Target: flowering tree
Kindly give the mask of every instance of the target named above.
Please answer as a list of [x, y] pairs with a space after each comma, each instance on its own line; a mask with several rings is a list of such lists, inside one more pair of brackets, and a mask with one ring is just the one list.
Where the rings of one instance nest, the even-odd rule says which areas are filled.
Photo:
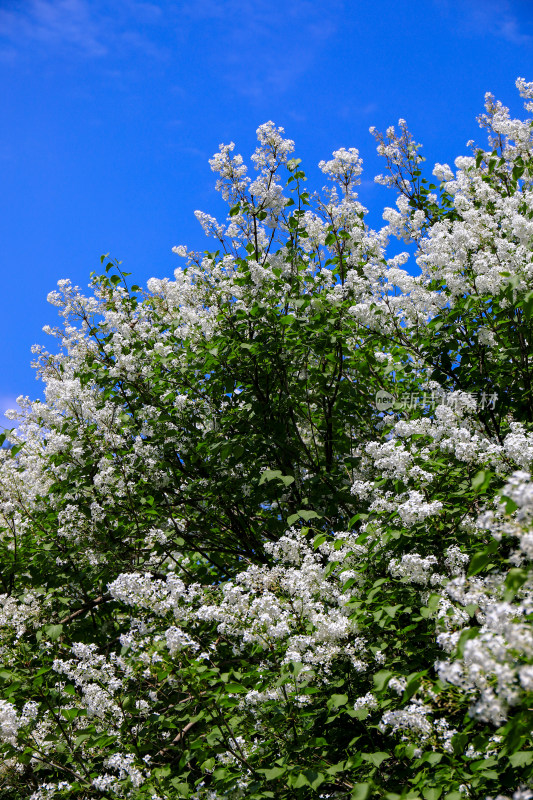
[[[10, 432], [0, 453], [1, 800], [219, 798], [458, 800], [463, 797], [533, 799], [533, 630], [533, 520], [533, 412], [531, 348], [533, 304], [533, 122], [514, 120], [489, 94], [479, 123], [489, 131], [489, 149], [472, 146], [472, 155], [433, 169], [436, 184], [423, 177], [423, 159], [404, 122], [375, 135], [388, 172], [377, 180], [397, 190], [396, 209], [386, 208], [382, 230], [369, 229], [356, 189], [363, 166], [356, 149], [341, 149], [319, 165], [329, 184], [319, 193], [311, 193], [292, 142], [271, 122], [259, 127], [253, 179], [230, 143], [210, 161], [230, 213], [223, 223], [199, 211], [197, 216], [218, 250], [201, 254], [174, 248], [187, 261], [172, 280], [150, 280], [147, 291], [129, 285], [120, 265], [108, 260], [87, 297], [65, 280], [49, 298], [63, 318], [55, 354], [36, 347], [37, 365], [45, 385], [45, 402], [19, 398], [19, 427]], [[387, 256], [390, 237], [406, 240], [409, 252]], [[517, 80], [528, 112], [533, 111], [533, 85]], [[416, 278], [403, 268], [411, 257], [419, 267]]]

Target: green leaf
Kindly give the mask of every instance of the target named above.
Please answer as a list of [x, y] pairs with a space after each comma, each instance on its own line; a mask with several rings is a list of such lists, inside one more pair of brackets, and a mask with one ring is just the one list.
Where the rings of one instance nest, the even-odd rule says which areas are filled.
[[501, 496], [503, 501], [505, 502], [505, 510], [507, 514], [511, 514], [518, 509], [518, 505], [510, 498], [509, 498], [502, 494]]
[[225, 685], [225, 689], [230, 693], [247, 693], [248, 691], [249, 690], [245, 687], [239, 684], [235, 683], [228, 683]]
[[423, 672], [416, 673], [409, 677], [403, 694], [402, 701], [407, 702], [418, 690], [422, 682], [422, 678], [427, 672], [427, 670], [421, 671]]
[[[311, 788], [316, 789], [326, 780], [326, 776], [322, 773], [309, 769], [304, 769], [301, 774], [305, 779], [307, 783]], [[294, 784], [295, 788], [297, 788], [297, 784]]]
[[453, 736], [451, 741], [454, 753], [457, 755], [462, 755], [468, 743], [468, 734], [464, 733], [458, 733]]
[[532, 319], [533, 313], [533, 291], [529, 291], [524, 297], [520, 304], [524, 311], [524, 315], [528, 321]]
[[461, 658], [463, 657], [465, 645], [470, 640], [477, 637], [479, 634], [479, 628], [470, 628], [463, 631], [460, 636], [458, 641], [457, 648], [457, 655]]
[[404, 607], [400, 604], [393, 606], [383, 606], [383, 609], [387, 615], [391, 618], [394, 618], [399, 609], [403, 608]]
[[292, 526], [299, 518], [303, 519], [305, 522], [309, 522], [310, 520], [315, 518], [320, 519], [320, 515], [315, 512], [311, 510], [300, 510], [296, 513], [291, 515], [287, 518], [287, 523]]
[[309, 782], [305, 773], [301, 772], [297, 774], [293, 773], [291, 777], [290, 783], [291, 787], [295, 789], [302, 788], [309, 785]]
[[267, 780], [274, 780], [287, 773], [287, 768], [283, 766], [275, 767], [268, 769], [263, 769], [257, 770], [264, 774]]
[[274, 470], [268, 469], [263, 472], [259, 481], [259, 485], [263, 485], [266, 481], [277, 480], [281, 481], [285, 486], [288, 486], [294, 482], [295, 478], [292, 476], [287, 476], [282, 474], [281, 470]]
[[440, 763], [443, 757], [443, 753], [433, 752], [428, 752], [423, 755], [421, 761], [424, 763], [428, 763], [432, 766], [436, 765], [436, 764]]
[[511, 568], [506, 576], [505, 585], [506, 589], [504, 597], [506, 601], [513, 599], [517, 592], [526, 581], [529, 574], [526, 570], [519, 568]]
[[44, 629], [47, 636], [51, 641], [56, 641], [61, 636], [63, 629], [63, 625], [59, 624], [48, 625], [44, 626]]
[[379, 670], [373, 677], [374, 684], [376, 691], [382, 691], [386, 686], [391, 678], [393, 677], [394, 673], [390, 671], [386, 670]]
[[296, 317], [292, 314], [288, 314], [284, 316], [279, 320], [279, 324], [286, 326], [292, 325], [296, 320]]
[[490, 543], [483, 551], [475, 554], [470, 563], [467, 575], [472, 576], [477, 574], [486, 568], [491, 562], [491, 557], [498, 549], [499, 545], [498, 541], [494, 539]]
[[519, 767], [528, 766], [533, 763], [533, 751], [519, 751], [509, 756], [509, 760], [513, 767]]
[[442, 787], [430, 787], [422, 789], [422, 794], [425, 800], [439, 800], [443, 791]]
[[384, 752], [378, 752], [371, 753], [365, 753], [361, 754], [363, 759], [364, 760], [371, 763], [375, 766], [379, 768], [382, 763], [386, 760], [392, 758], [391, 754]]
[[348, 702], [348, 694], [332, 694], [328, 701], [328, 709], [336, 709], [344, 705]]
[[64, 718], [69, 722], [76, 718], [76, 717], [80, 715], [80, 709], [74, 708], [67, 709], [61, 709], [61, 713]]
[[484, 493], [488, 489], [491, 480], [494, 474], [488, 470], [481, 470], [473, 477], [472, 482], [472, 486], [477, 493]]
[[[328, 767], [325, 771], [327, 775], [335, 775], [339, 772], [345, 771], [347, 769], [347, 765], [345, 761], [341, 761]], [[327, 743], [325, 739], [321, 739], [320, 742], [326, 745]], [[318, 739], [317, 742], [318, 745]]]
[[92, 733], [84, 733], [77, 736], [74, 741], [74, 744], [76, 748], [81, 744], [86, 741], [92, 737]]
[[350, 800], [367, 800], [370, 795], [370, 784], [366, 783], [358, 783], [353, 786], [350, 796]]
[[171, 785], [178, 790], [180, 798], [186, 798], [191, 795], [192, 789], [188, 784], [184, 782], [179, 778], [171, 778], [170, 781]]
[[524, 173], [524, 167], [517, 165], [515, 165], [512, 170], [512, 176], [514, 181], [518, 181], [522, 176]]
[[288, 160], [286, 165], [288, 170], [290, 171], [294, 171], [299, 164], [301, 163], [301, 159], [299, 158], [293, 158], [289, 160]]
[[291, 661], [286, 665], [288, 670], [293, 676], [297, 676], [304, 670], [305, 666], [302, 662]]

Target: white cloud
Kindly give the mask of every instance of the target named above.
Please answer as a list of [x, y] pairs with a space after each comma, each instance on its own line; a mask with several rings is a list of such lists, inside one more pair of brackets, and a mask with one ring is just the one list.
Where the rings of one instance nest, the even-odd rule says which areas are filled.
[[494, 36], [508, 41], [518, 46], [525, 46], [533, 44], [533, 15], [520, 9], [520, 5], [512, 0], [434, 0], [436, 5], [441, 9], [448, 18], [453, 17], [457, 25], [458, 31], [470, 35]]
[[512, 43], [519, 45], [525, 45], [533, 43], [533, 36], [532, 36], [521, 31], [519, 24], [516, 18], [507, 18], [502, 21], [499, 28], [499, 35]]
[[108, 63], [122, 56], [128, 58], [128, 69], [138, 69], [140, 56], [153, 61], [163, 61], [178, 66], [185, 52], [200, 60], [202, 71], [207, 66], [233, 92], [253, 100], [263, 100], [272, 95], [284, 94], [297, 86], [298, 79], [312, 68], [320, 58], [324, 48], [341, 30], [345, 0], [330, 0], [326, 5], [313, 0], [271, 0], [268, 4], [250, 0], [161, 0], [157, 3], [140, 0], [0, 0], [0, 60], [11, 63], [23, 54], [59, 58], [66, 56], [71, 61], [82, 58], [98, 60], [108, 69]]
[[272, 94], [283, 94], [294, 88], [299, 78], [313, 67], [323, 47], [337, 34], [345, 0], [332, 0], [327, 4], [320, 4], [312, 0], [273, 0], [269, 3], [259, 3], [252, 0], [202, 0], [202, 2], [187, 2], [182, 7], [183, 17], [194, 25], [208, 27], [212, 22], [220, 38], [213, 56], [227, 84], [235, 91], [253, 100], [263, 100]]
[[0, 35], [11, 42], [11, 46], [17, 43], [39, 45], [54, 48], [62, 47], [75, 48], [80, 52], [92, 56], [104, 56], [108, 51], [102, 40], [98, 23], [85, 0], [32, 0], [22, 6], [17, 4], [9, 8], [0, 9]]
[[164, 49], [154, 44], [147, 33], [149, 27], [163, 24], [163, 10], [155, 4], [133, 0], [117, 0], [109, 5], [98, 0], [28, 0], [24, 2], [9, 1], [0, 10], [0, 57], [13, 60], [14, 55], [28, 48], [48, 54], [102, 58], [110, 54], [119, 55], [133, 51], [139, 51], [150, 57], [164, 56]]

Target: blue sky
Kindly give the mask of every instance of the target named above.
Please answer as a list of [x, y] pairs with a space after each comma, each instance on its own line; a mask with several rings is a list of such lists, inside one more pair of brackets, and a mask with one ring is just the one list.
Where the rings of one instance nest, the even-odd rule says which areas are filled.
[[322, 185], [315, 165], [340, 146], [358, 147], [366, 165], [359, 199], [369, 208], [372, 224], [380, 225], [382, 207], [394, 201], [372, 178], [382, 170], [368, 126], [384, 129], [404, 116], [429, 163], [454, 161], [470, 138], [484, 141], [474, 117], [482, 111], [484, 92], [491, 91], [518, 115], [523, 112], [513, 81], [519, 76], [533, 81], [533, 2], [522, 0], [293, 0], [262, 2], [223, 0], [140, 2], [135, 0], [0, 0], [0, 79], [2, 111], [0, 125], [0, 273], [3, 303], [0, 318], [0, 409], [13, 406], [17, 394], [42, 395], [30, 365], [32, 343], [48, 343], [41, 326], [56, 323], [56, 310], [46, 302], [47, 293], [65, 276], [85, 288], [101, 254], [111, 252], [142, 286], [150, 276], [170, 276], [182, 261], [170, 251], [176, 243], [203, 250], [210, 246], [193, 214], [196, 209], [216, 214], [221, 208], [208, 162], [220, 143], [233, 140], [244, 157], [254, 150], [256, 126], [268, 120], [283, 125], [306, 169]]

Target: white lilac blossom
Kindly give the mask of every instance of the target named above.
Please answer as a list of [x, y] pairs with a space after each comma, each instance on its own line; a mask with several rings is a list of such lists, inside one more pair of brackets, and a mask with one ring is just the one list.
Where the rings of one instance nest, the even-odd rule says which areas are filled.
[[[343, 555], [334, 542], [322, 544], [320, 552], [315, 551], [300, 531], [293, 529], [276, 543], [267, 546], [276, 560], [273, 567], [261, 569], [254, 566], [236, 576], [235, 582], [222, 585], [216, 603], [201, 602], [202, 596], [183, 592], [183, 584], [178, 580], [177, 585], [181, 591], [176, 592], [176, 577], [171, 574], [165, 583], [146, 576], [130, 575], [119, 576], [109, 587], [112, 596], [129, 604], [143, 607], [159, 615], [172, 610], [174, 617], [189, 622], [216, 622], [218, 632], [244, 644], [254, 643], [262, 647], [283, 644], [285, 651], [284, 662], [301, 661], [320, 671], [327, 671], [335, 659], [348, 659], [357, 670], [364, 669], [365, 663], [361, 656], [365, 646], [364, 639], [357, 635], [357, 628], [345, 609], [357, 591], [344, 591], [343, 586], [348, 578], [349, 552], [358, 546], [345, 535], [342, 540], [346, 554], [342, 569], [334, 571], [329, 579], [325, 579], [324, 554], [332, 559]], [[186, 632], [172, 624], [165, 632], [166, 641], [171, 655], [184, 648], [198, 650], [199, 646]]]
[[372, 693], [368, 693], [361, 697], [357, 698], [354, 704], [354, 710], [373, 710], [378, 707], [378, 703], [375, 697]]
[[15, 707], [9, 702], [4, 700], [0, 700], [0, 740], [11, 744], [15, 744], [17, 737], [17, 733], [21, 723]]
[[13, 629], [17, 638], [21, 637], [26, 631], [28, 627], [37, 627], [40, 609], [38, 599], [32, 594], [28, 594], [19, 601], [14, 598], [7, 595], [0, 595], [0, 626], [4, 626]]
[[417, 554], [413, 553], [403, 555], [400, 561], [396, 559], [391, 560], [388, 567], [390, 574], [397, 578], [401, 578], [413, 583], [427, 585], [437, 559], [434, 555], [423, 557]]
[[438, 513], [442, 509], [443, 505], [441, 501], [434, 501], [430, 503], [426, 502], [422, 493], [415, 491], [410, 491], [407, 500], [398, 506], [398, 512], [402, 520], [406, 525], [410, 526]]
[[[462, 657], [437, 662], [436, 666], [440, 679], [463, 689], [471, 699], [470, 712], [472, 716], [497, 724], [507, 718], [513, 707], [519, 703], [524, 690], [529, 691], [532, 687], [530, 662], [533, 658], [533, 633], [525, 615], [531, 613], [531, 591], [525, 583], [517, 602], [505, 600], [506, 574], [494, 574], [485, 579], [465, 577], [463, 571], [445, 585], [445, 595], [442, 600], [448, 631], [439, 634], [437, 640], [446, 652], [453, 655], [462, 631], [470, 631], [472, 637], [465, 642]], [[530, 475], [523, 471], [515, 471], [503, 491], [506, 496], [514, 499], [518, 507], [517, 518], [522, 524], [511, 524], [503, 519], [503, 509], [499, 507], [497, 514], [483, 515], [483, 525], [493, 529], [498, 541], [504, 535], [514, 543], [518, 538], [518, 548], [523, 551], [523, 540], [528, 538], [529, 515], [527, 511], [531, 497]], [[473, 629], [469, 627], [470, 618], [460, 607], [474, 607], [480, 626]], [[452, 565], [462, 555], [455, 549], [452, 553]]]
[[431, 713], [431, 709], [420, 702], [412, 702], [403, 709], [395, 711], [388, 711], [384, 714], [380, 723], [381, 730], [386, 730], [389, 726], [393, 732], [400, 731], [410, 731], [415, 733], [420, 741], [424, 741], [433, 732], [433, 726], [432, 722], [428, 717]]
[[[480, 798], [500, 790], [480, 769], [478, 790], [464, 777], [464, 760], [494, 757], [509, 773], [515, 768], [506, 721], [519, 728], [529, 711], [533, 691], [530, 313], [533, 292], [532, 121], [512, 119], [507, 108], [488, 94], [480, 121], [490, 145], [432, 169], [439, 186], [426, 189], [420, 179], [424, 161], [404, 119], [383, 134], [374, 131], [388, 174], [376, 180], [397, 190], [381, 228], [373, 231], [357, 195], [363, 163], [356, 148], [341, 147], [318, 165], [329, 184], [319, 195], [307, 190], [293, 141], [268, 121], [258, 128], [253, 177], [233, 144], [223, 144], [210, 162], [228, 207], [226, 218], [195, 212], [219, 253], [196, 253], [181, 244], [172, 250], [185, 261], [172, 278], [150, 279], [145, 290], [130, 288], [119, 264], [107, 264], [88, 297], [65, 279], [49, 295], [63, 326], [47, 328], [57, 352], [34, 347], [38, 375], [45, 384], [43, 401], [20, 397], [8, 417], [18, 424], [0, 450], [0, 782], [13, 796], [160, 799], [176, 792], [202, 800], [300, 792], [332, 798], [357, 788], [378, 795], [409, 791], [386, 762], [400, 763], [426, 797], [449, 791]], [[529, 758], [531, 741], [515, 756], [518, 767], [504, 786], [520, 786], [520, 760]], [[528, 112], [533, 110], [533, 84], [516, 81]], [[440, 768], [431, 773], [415, 765], [431, 749]], [[368, 713], [378, 722], [382, 753], [375, 753], [374, 729], [362, 723]], [[379, 391], [396, 398], [385, 414], [374, 406]], [[530, 785], [497, 796], [529, 799]], [[397, 236], [410, 246], [390, 253], [389, 239]]]

